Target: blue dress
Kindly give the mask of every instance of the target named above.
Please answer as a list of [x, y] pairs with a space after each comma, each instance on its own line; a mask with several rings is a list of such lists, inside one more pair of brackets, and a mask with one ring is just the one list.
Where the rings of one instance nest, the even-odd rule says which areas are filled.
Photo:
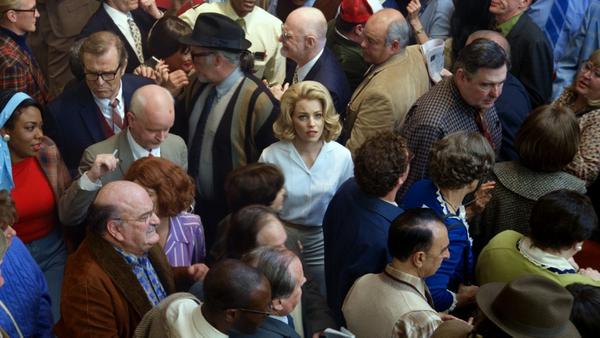
[[402, 204], [403, 209], [429, 207], [443, 218], [448, 231], [450, 257], [442, 262], [441, 266], [435, 274], [425, 279], [433, 299], [434, 306], [437, 311], [452, 311], [455, 305], [453, 293], [457, 292], [460, 283], [469, 284], [473, 277], [473, 269], [474, 265], [471, 247], [472, 241], [468, 232], [468, 226], [464, 206], [460, 206], [458, 215], [450, 213], [448, 206], [439, 190], [430, 179], [424, 179], [414, 183], [403, 199]]
[[[1, 268], [5, 283], [0, 289], [0, 299], [12, 315], [24, 337], [53, 337], [52, 328], [54, 322], [51, 311], [51, 303], [44, 275], [20, 239], [16, 235], [4, 257]], [[19, 337], [14, 323], [4, 309], [0, 308], [0, 326], [7, 332], [10, 337]]]

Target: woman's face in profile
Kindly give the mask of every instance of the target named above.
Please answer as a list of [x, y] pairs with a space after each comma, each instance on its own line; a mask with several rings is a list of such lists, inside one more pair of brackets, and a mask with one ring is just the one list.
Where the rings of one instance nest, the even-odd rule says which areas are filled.
[[169, 71], [172, 72], [176, 70], [183, 70], [186, 74], [194, 69], [194, 65], [192, 61], [191, 51], [188, 47], [188, 49], [181, 51], [181, 50], [165, 58], [165, 62], [169, 67]]

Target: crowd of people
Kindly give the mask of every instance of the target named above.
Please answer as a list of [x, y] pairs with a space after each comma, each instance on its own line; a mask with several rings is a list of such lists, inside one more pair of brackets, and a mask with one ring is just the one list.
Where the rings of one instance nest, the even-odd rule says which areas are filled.
[[595, 337], [600, 327], [600, 234], [597, 212], [600, 205], [600, 0], [102, 0], [0, 0], [0, 337], [225, 337], [288, 338], [349, 337]]

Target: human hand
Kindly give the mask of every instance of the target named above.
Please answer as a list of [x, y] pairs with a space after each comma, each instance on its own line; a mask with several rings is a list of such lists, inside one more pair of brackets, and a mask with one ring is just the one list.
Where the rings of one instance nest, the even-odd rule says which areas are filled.
[[204, 280], [205, 277], [209, 270], [208, 266], [202, 263], [198, 263], [190, 266], [189, 266], [187, 271], [190, 277], [195, 281], [199, 281]]
[[453, 75], [453, 73], [448, 70], [449, 69], [443, 68], [440, 72], [440, 76], [443, 78], [449, 77]]
[[119, 161], [115, 156], [116, 155], [116, 151], [112, 154], [98, 154], [95, 159], [91, 167], [85, 174], [87, 175], [91, 182], [95, 182], [105, 175], [107, 172], [115, 170]]
[[148, 78], [158, 83], [157, 80], [157, 76], [156, 71], [152, 68], [148, 66], [141, 64], [143, 65], [140, 65], [134, 69], [133, 74], [136, 75]]
[[321, 337], [325, 335], [324, 331], [321, 331], [313, 333], [312, 338], [317, 338]]
[[467, 286], [467, 285], [460, 284], [458, 291], [456, 294], [457, 304], [458, 307], [470, 304], [474, 302], [475, 301], [475, 297], [479, 288], [478, 286], [472, 285]]
[[600, 281], [600, 272], [592, 268], [586, 268], [584, 269], [579, 269], [578, 273], [585, 276], [589, 277], [597, 281]]
[[456, 317], [447, 313], [441, 312], [438, 313], [438, 314], [442, 321], [455, 320], [460, 319]]
[[475, 212], [478, 213], [482, 212], [491, 199], [493, 190], [496, 186], [496, 181], [489, 181], [480, 185], [478, 189], [474, 192], [474, 202], [473, 207]]
[[159, 10], [156, 4], [155, 0], [139, 0], [139, 7], [154, 18], [157, 19], [161, 18], [163, 15], [162, 11]]
[[156, 79], [155, 80], [156, 83], [162, 86], [165, 86], [169, 79], [169, 67], [165, 62], [164, 60], [159, 60], [155, 66], [154, 69]]
[[274, 97], [278, 100], [281, 100], [281, 98], [284, 92], [288, 89], [290, 84], [288, 83], [284, 83], [286, 84], [280, 85], [277, 84], [270, 87], [269, 88]]
[[407, 6], [406, 8], [408, 15], [408, 19], [410, 23], [411, 21], [411, 26], [413, 21], [415, 22], [420, 21], [419, 18], [419, 13], [421, 9], [421, 5], [419, 0], [411, 0]]
[[182, 70], [177, 70], [168, 74], [168, 80], [165, 85], [165, 86], [174, 96], [180, 93], [183, 88], [189, 84], [189, 79], [187, 74]]

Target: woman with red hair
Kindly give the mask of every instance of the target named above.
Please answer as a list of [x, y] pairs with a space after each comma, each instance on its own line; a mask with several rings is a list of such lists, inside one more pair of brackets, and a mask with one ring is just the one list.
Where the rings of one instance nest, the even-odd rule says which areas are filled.
[[157, 157], [145, 157], [134, 162], [126, 173], [124, 179], [140, 184], [147, 190], [154, 203], [156, 213], [160, 219], [160, 223], [156, 229], [160, 237], [159, 243], [163, 248], [169, 262], [172, 266], [189, 266], [193, 264], [203, 262], [205, 258], [205, 250], [204, 231], [199, 216], [188, 212], [194, 199], [194, 183], [192, 178], [181, 168], [170, 161]]

